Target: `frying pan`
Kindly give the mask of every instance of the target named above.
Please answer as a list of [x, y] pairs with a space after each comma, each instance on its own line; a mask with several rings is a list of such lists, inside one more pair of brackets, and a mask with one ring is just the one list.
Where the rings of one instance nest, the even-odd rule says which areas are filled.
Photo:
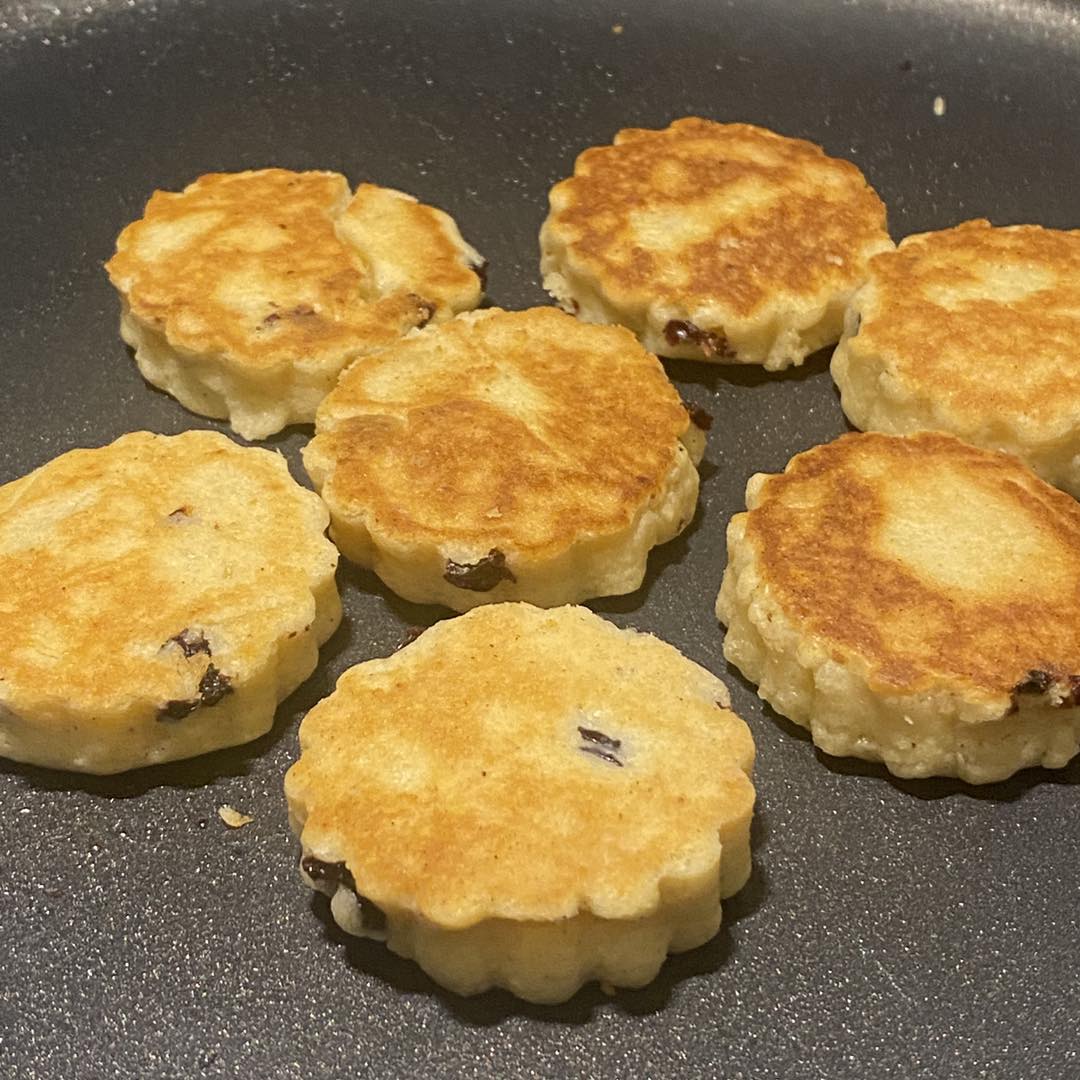
[[[300, 718], [350, 664], [392, 651], [408, 626], [447, 615], [396, 600], [370, 574], [342, 567], [346, 622], [325, 649], [318, 673], [280, 708], [273, 732], [250, 746], [113, 778], [86, 778], [0, 763], [0, 1076], [17, 1078], [445, 1076], [708, 1076], [766, 1078], [1080, 1077], [1080, 840], [1075, 801], [1080, 768], [1028, 772], [993, 787], [891, 780], [880, 768], [822, 756], [724, 663], [712, 606], [724, 562], [724, 529], [753, 471], [780, 469], [791, 455], [846, 429], [822, 356], [783, 376], [673, 362], [668, 369], [685, 397], [714, 413], [700, 512], [685, 537], [655, 552], [643, 590], [590, 605], [609, 619], [655, 632], [725, 678], [758, 743], [755, 871], [712, 944], [670, 961], [652, 986], [609, 998], [593, 985], [559, 1008], [529, 1007], [500, 992], [458, 999], [375, 943], [347, 940], [300, 882], [281, 789]], [[491, 300], [509, 308], [541, 303], [536, 237], [551, 183], [569, 173], [576, 153], [627, 125], [660, 126], [683, 114], [745, 120], [816, 141], [859, 164], [887, 203], [894, 237], [974, 218], [1078, 226], [1080, 6], [1047, 2], [697, 0], [336, 2], [271, 0], [37, 0], [0, 4], [0, 481], [10, 480], [73, 446], [102, 444], [128, 431], [216, 427], [143, 384], [117, 333], [118, 306], [100, 266], [154, 187], [178, 189], [202, 172], [264, 166], [320, 167], [404, 189], [455, 214], [465, 236], [491, 260]], [[302, 480], [298, 454], [310, 430], [296, 427], [271, 440]], [[215, 811], [227, 803], [255, 817], [244, 829], [227, 829]]]

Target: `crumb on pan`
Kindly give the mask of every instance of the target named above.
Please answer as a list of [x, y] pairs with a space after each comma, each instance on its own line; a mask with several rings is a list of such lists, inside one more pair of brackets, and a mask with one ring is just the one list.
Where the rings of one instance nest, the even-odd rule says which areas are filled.
[[240, 828], [249, 824], [254, 820], [252, 816], [240, 812], [228, 804], [224, 804], [218, 807], [218, 815], [225, 824], [231, 828]]

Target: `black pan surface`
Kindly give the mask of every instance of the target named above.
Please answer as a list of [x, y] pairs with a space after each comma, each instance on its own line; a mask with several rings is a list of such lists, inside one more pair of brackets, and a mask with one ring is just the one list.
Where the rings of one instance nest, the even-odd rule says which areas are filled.
[[[880, 769], [822, 756], [723, 662], [712, 606], [724, 561], [724, 529], [753, 471], [780, 469], [790, 456], [846, 428], [822, 357], [785, 376], [671, 363], [683, 395], [715, 413], [700, 513], [686, 537], [655, 553], [647, 586], [636, 595], [591, 605], [614, 621], [653, 630], [726, 679], [759, 744], [755, 872], [712, 944], [671, 961], [650, 988], [609, 998], [590, 986], [561, 1008], [526, 1007], [504, 993], [457, 999], [376, 944], [345, 940], [298, 879], [281, 788], [301, 716], [350, 664], [391, 651], [407, 626], [447, 614], [397, 601], [371, 575], [342, 568], [347, 621], [328, 645], [318, 674], [281, 707], [273, 732], [249, 747], [111, 779], [80, 778], [6, 763], [0, 766], [0, 1076], [18, 1078], [449, 1076], [720, 1076], [730, 1078], [1080, 1077], [1080, 832], [1076, 819], [1077, 765], [1053, 774], [1034, 770], [992, 787], [892, 780]], [[1078, 226], [1080, 6], [1048, 2], [693, 0], [590, 2], [239, 0], [58, 0], [0, 5], [0, 482], [75, 446], [102, 444], [129, 430], [214, 427], [143, 383], [117, 334], [118, 306], [100, 266], [154, 187], [177, 189], [202, 172], [264, 166], [325, 167], [407, 190], [454, 213], [467, 237], [491, 260], [490, 298], [507, 307], [540, 303], [536, 237], [550, 184], [570, 171], [575, 153], [626, 125], [659, 126], [684, 113], [751, 121], [814, 140], [861, 165], [888, 205], [895, 237], [972, 218]], [[295, 469], [308, 429], [293, 429], [273, 440]], [[230, 831], [215, 813], [224, 802], [255, 815], [251, 826]]]

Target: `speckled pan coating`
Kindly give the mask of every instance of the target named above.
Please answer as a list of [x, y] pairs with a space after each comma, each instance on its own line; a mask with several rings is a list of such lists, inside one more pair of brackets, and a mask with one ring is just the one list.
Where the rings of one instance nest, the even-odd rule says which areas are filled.
[[[779, 470], [793, 454], [846, 429], [823, 357], [787, 377], [685, 363], [668, 366], [683, 396], [714, 413], [697, 522], [657, 556], [643, 593], [594, 606], [608, 618], [657, 633], [725, 679], [758, 744], [754, 877], [724, 908], [724, 927], [712, 945], [671, 960], [651, 987], [609, 999], [594, 986], [555, 1010], [521, 1006], [500, 992], [465, 1001], [448, 996], [378, 943], [348, 942], [298, 878], [281, 786], [300, 718], [352, 663], [391, 652], [408, 631], [437, 613], [395, 601], [368, 575], [342, 570], [346, 619], [313, 679], [281, 708], [273, 733], [250, 747], [120, 780], [75, 782], [23, 767], [0, 770], [5, 849], [0, 877], [0, 1072], [34, 1080], [136, 1076], [143, 1080], [421, 1075], [431, 1078], [665, 1076], [804, 1080], [1073, 1079], [1077, 1044], [1077, 765], [1053, 777], [1030, 773], [972, 795], [953, 782], [890, 782], [876, 766], [826, 767], [722, 664], [712, 603], [724, 562], [724, 529], [754, 472]], [[116, 300], [99, 266], [154, 187], [177, 189], [203, 171], [252, 167], [327, 168], [402, 189], [447, 209], [490, 263], [489, 295], [504, 308], [543, 303], [534, 250], [547, 192], [581, 150], [627, 125], [661, 127], [677, 114], [742, 119], [801, 136], [857, 163], [884, 199], [897, 237], [974, 216], [1076, 227], [1080, 38], [1075, 5], [1053, 0], [1035, 5], [758, 0], [622, 0], [616, 5], [451, 0], [224, 4], [195, 0], [8, 0], [0, 5], [0, 294], [0, 473], [13, 478], [74, 445], [104, 443], [134, 428], [178, 432], [194, 422], [170, 397], [147, 390], [115, 332]], [[275, 438], [297, 476], [304, 430]], [[255, 820], [231, 830], [216, 815], [226, 802]]]

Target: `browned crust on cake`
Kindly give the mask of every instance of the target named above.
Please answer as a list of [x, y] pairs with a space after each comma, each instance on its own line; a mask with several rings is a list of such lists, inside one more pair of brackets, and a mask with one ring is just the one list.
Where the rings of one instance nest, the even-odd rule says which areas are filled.
[[[848, 435], [794, 457], [783, 474], [768, 476], [746, 518], [746, 539], [753, 544], [769, 594], [802, 635], [814, 635], [841, 661], [855, 658], [866, 666], [870, 687], [881, 692], [911, 693], [950, 683], [992, 695], [1010, 695], [1030, 680], [1030, 672], [1080, 673], [1080, 504], [1038, 479], [1013, 457], [971, 447], [948, 435], [928, 432], [902, 438], [874, 433]], [[880, 535], [888, 510], [882, 484], [889, 474], [923, 467], [959, 470], [970, 484], [998, 500], [1008, 500], [1060, 557], [1067, 583], [1052, 590], [1040, 585], [1040, 568], [1032, 565], [1030, 581], [1019, 582], [1004, 595], [945, 588], [891, 557], [881, 548]]]
[[[170, 438], [137, 431], [99, 449], [70, 451], [32, 473], [0, 487], [0, 579], [5, 582], [0, 607], [0, 704], [35, 716], [62, 737], [68, 712], [80, 711], [105, 732], [133, 701], [145, 701], [150, 716], [166, 723], [183, 719], [196, 708], [216, 706], [234, 692], [234, 679], [266, 663], [265, 651], [273, 646], [285, 599], [291, 596], [301, 613], [314, 586], [309, 576], [336, 562], [336, 553], [322, 535], [325, 511], [314, 495], [294, 482], [277, 454], [240, 447], [215, 432], [191, 431]], [[228, 544], [228, 520], [218, 502], [226, 497], [237, 507], [254, 501], [274, 507], [274, 530], [260, 537], [266, 548], [255, 575], [206, 559], [198, 539], [211, 529]], [[229, 655], [223, 659], [211, 640], [214, 634], [230, 639]], [[186, 491], [188, 502], [178, 508], [178, 490]], [[263, 610], [269, 592], [278, 604]]]
[[[479, 279], [460, 250], [444, 232], [437, 210], [414, 202], [402, 207], [425, 236], [424, 270], [431, 277], [428, 297], [407, 287], [381, 291], [363, 254], [340, 237], [336, 223], [374, 188], [363, 184], [352, 202], [345, 178], [332, 172], [295, 172], [275, 168], [242, 173], [204, 175], [179, 193], [156, 191], [140, 219], [124, 229], [106, 269], [135, 317], [162, 333], [171, 347], [196, 354], [220, 353], [251, 369], [269, 369], [290, 363], [340, 364], [346, 357], [391, 343], [409, 330], [427, 323], [455, 288], [480, 298]], [[166, 230], [192, 228], [184, 242], [168, 241]]]
[[[371, 528], [401, 544], [434, 543], [540, 558], [566, 549], [580, 536], [614, 533], [627, 527], [644, 504], [665, 486], [690, 417], [659, 363], [623, 328], [587, 326], [550, 307], [518, 312], [486, 311], [431, 328], [350, 368], [318, 411], [315, 438], [305, 450], [305, 461], [336, 515], [364, 516]], [[409, 380], [408, 394], [397, 400], [369, 389], [380, 380], [414, 368], [423, 373]], [[507, 407], [493, 390], [504, 378], [523, 391], [536, 410]], [[428, 368], [436, 349], [454, 362]]]
[[[574, 175], [552, 189], [552, 212], [547, 225], [567, 244], [567, 257], [604, 283], [604, 291], [618, 300], [641, 298], [689, 309], [702, 304], [719, 305], [732, 317], [749, 317], [781, 295], [797, 297], [844, 291], [860, 284], [866, 267], [862, 249], [887, 242], [884, 205], [853, 163], [827, 157], [819, 146], [747, 124], [721, 124], [698, 118], [683, 118], [663, 130], [625, 129], [617, 134], [614, 145], [587, 149], [576, 160]], [[748, 187], [775, 192], [776, 197], [718, 222], [705, 238], [665, 253], [629, 233], [628, 216], [639, 210], [693, 211], [694, 202], [733, 194]]]
[[358, 892], [390, 913], [407, 910], [439, 925], [468, 926], [483, 918], [564, 919], [601, 904], [632, 907], [669, 881], [700, 873], [727, 853], [718, 840], [746, 827], [755, 800], [750, 775], [755, 750], [748, 727], [722, 703], [727, 695], [716, 679], [655, 638], [623, 632], [578, 607], [542, 611], [523, 604], [500, 604], [440, 623], [391, 657], [355, 666], [341, 676], [334, 693], [309, 712], [300, 730], [301, 757], [285, 777], [286, 793], [303, 830], [304, 848], [343, 861]]
[[[1060, 426], [1075, 427], [1080, 410], [1080, 230], [1056, 231], [1032, 224], [995, 228], [986, 220], [973, 220], [947, 230], [907, 237], [896, 250], [875, 256], [870, 262], [870, 284], [860, 305], [860, 331], [846, 342], [852, 363], [869, 354], [879, 357], [890, 377], [918, 399], [935, 404], [971, 434], [1004, 423], [1022, 429], [1041, 424], [1050, 438]], [[1032, 292], [1011, 298], [996, 297], [984, 286], [985, 276], [1009, 268], [1032, 280]]]

